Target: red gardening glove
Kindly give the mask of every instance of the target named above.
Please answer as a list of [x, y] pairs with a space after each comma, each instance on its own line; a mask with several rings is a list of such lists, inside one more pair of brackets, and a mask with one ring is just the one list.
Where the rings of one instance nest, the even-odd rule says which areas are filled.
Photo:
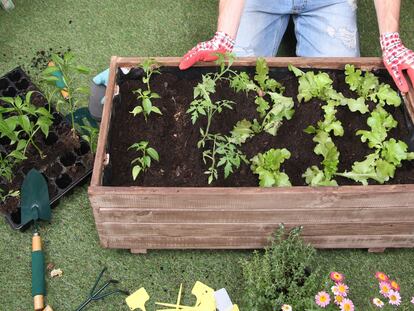
[[386, 67], [389, 72], [394, 80], [397, 86], [402, 93], [407, 93], [409, 89], [407, 82], [405, 78], [402, 73], [403, 70], [407, 70], [407, 72], [412, 84], [414, 83], [414, 52], [406, 48], [402, 43], [399, 36], [398, 31], [393, 33], [387, 33], [380, 36], [380, 42], [383, 54], [383, 60]]
[[200, 61], [213, 61], [218, 58], [216, 53], [221, 53], [232, 52], [234, 44], [234, 40], [230, 36], [223, 32], [216, 32], [214, 36], [211, 40], [199, 43], [193, 48], [184, 55], [179, 65], [179, 69], [183, 70], [187, 69], [197, 62]]

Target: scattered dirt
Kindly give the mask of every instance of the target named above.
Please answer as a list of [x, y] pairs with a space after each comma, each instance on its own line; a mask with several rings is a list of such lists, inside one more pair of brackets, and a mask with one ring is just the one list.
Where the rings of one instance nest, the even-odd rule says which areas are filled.
[[[201, 152], [196, 146], [199, 136], [199, 127], [205, 127], [206, 120], [200, 120], [194, 125], [186, 112], [193, 98], [193, 88], [201, 79], [201, 75], [210, 69], [193, 69], [183, 72], [173, 69], [162, 68], [162, 75], [154, 75], [150, 87], [162, 97], [153, 101], [160, 109], [164, 115], [151, 114], [146, 123], [142, 115], [134, 117], [130, 113], [137, 103], [136, 95], [131, 91], [145, 87], [140, 80], [127, 79], [120, 83], [120, 100], [114, 107], [109, 136], [109, 150], [111, 162], [105, 173], [106, 184], [113, 186], [130, 186], [134, 185], [153, 186], [207, 186], [206, 166], [203, 162]], [[303, 130], [308, 126], [322, 119], [323, 115], [321, 108], [324, 102], [317, 100], [299, 104], [296, 98], [298, 85], [297, 79], [287, 69], [272, 69], [270, 74], [286, 87], [284, 95], [293, 97], [295, 104], [295, 116], [289, 121], [285, 121], [275, 137], [265, 133], [257, 135], [242, 145], [241, 149], [248, 159], [260, 152], [264, 152], [271, 148], [287, 148], [291, 153], [291, 158], [282, 165], [283, 170], [288, 174], [293, 185], [306, 185], [302, 175], [309, 166], [316, 165], [320, 166], [321, 158], [312, 152], [316, 144], [312, 141], [313, 135], [306, 134]], [[341, 154], [340, 159], [339, 171], [350, 170], [354, 161], [361, 161], [371, 151], [366, 144], [361, 142], [355, 132], [360, 129], [367, 129], [366, 120], [368, 116], [350, 112], [346, 107], [338, 107], [337, 118], [341, 120], [345, 130], [345, 136], [333, 139]], [[212, 133], [228, 134], [237, 121], [244, 119], [252, 120], [258, 117], [253, 94], [236, 93], [229, 87], [227, 82], [220, 82], [212, 99], [231, 99], [237, 103], [233, 110], [226, 110], [214, 117], [211, 128]], [[149, 141], [151, 146], [157, 150], [160, 156], [160, 162], [154, 162], [149, 170], [133, 181], [131, 174], [131, 160], [137, 156], [135, 152], [127, 149], [131, 144], [143, 140]], [[243, 164], [239, 170], [226, 179], [220, 178], [211, 185], [216, 187], [247, 186], [257, 186], [258, 182], [257, 176], [252, 173], [248, 165]], [[390, 182], [395, 184], [414, 183], [414, 163], [406, 161], [397, 171], [394, 179]], [[391, 131], [389, 137], [404, 139], [407, 133], [403, 112], [401, 108], [387, 108], [398, 122], [398, 128]], [[335, 89], [342, 92], [345, 96], [355, 98], [356, 94], [350, 91], [345, 82], [344, 72], [331, 70], [327, 72], [333, 80]], [[382, 82], [390, 83], [395, 89], [392, 79], [384, 72], [376, 72]], [[340, 185], [355, 184], [352, 180], [336, 177]], [[218, 173], [223, 176], [222, 169]], [[248, 73], [253, 74], [251, 68]]]

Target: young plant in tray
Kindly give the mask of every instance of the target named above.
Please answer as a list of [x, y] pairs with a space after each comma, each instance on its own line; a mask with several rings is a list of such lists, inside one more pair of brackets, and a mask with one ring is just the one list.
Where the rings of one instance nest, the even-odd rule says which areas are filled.
[[40, 131], [47, 137], [49, 132], [49, 129], [53, 122], [53, 118], [49, 111], [43, 107], [37, 107], [31, 104], [31, 96], [33, 92], [28, 92], [24, 100], [20, 97], [11, 98], [9, 97], [2, 97], [0, 99], [8, 104], [7, 110], [8, 116], [6, 119], [0, 118], [0, 137], [6, 136], [11, 140], [11, 144], [16, 144], [16, 148], [13, 157], [17, 159], [24, 159], [28, 146], [32, 144], [42, 158], [44, 156], [42, 151], [37, 145], [34, 140], [35, 135]]
[[135, 107], [131, 112], [135, 116], [139, 114], [143, 113], [145, 121], [147, 121], [148, 116], [152, 113], [163, 115], [159, 108], [153, 105], [152, 100], [161, 97], [156, 93], [152, 91], [150, 85], [150, 80], [152, 75], [160, 72], [156, 67], [157, 63], [152, 59], [146, 59], [141, 63], [141, 67], [144, 71], [145, 75], [142, 79], [143, 83], [145, 83], [147, 89], [143, 90], [140, 88], [132, 92], [137, 94], [137, 98], [140, 104]]
[[[65, 115], [70, 113], [71, 119], [72, 130], [74, 137], [76, 134], [76, 127], [74, 114], [78, 107], [82, 106], [82, 102], [86, 100], [86, 96], [89, 95], [89, 88], [84, 86], [77, 86], [79, 79], [78, 74], [85, 75], [89, 74], [90, 70], [84, 66], [75, 64], [75, 55], [70, 52], [66, 52], [62, 58], [56, 54], [52, 54], [51, 58], [53, 62], [53, 66], [47, 67], [42, 73], [41, 80], [49, 84], [52, 89], [56, 89], [59, 91], [64, 91], [66, 95], [65, 98], [61, 98], [57, 100], [56, 105], [58, 111]], [[58, 80], [64, 85], [62, 90], [57, 84]], [[61, 79], [56, 75], [59, 71], [61, 74]]]
[[2, 204], [6, 202], [9, 198], [15, 197], [19, 197], [20, 195], [20, 191], [16, 190], [9, 190], [6, 194], [4, 190], [0, 188], [0, 203]]
[[273, 148], [262, 154], [263, 153], [258, 154], [251, 159], [251, 168], [254, 174], [259, 174], [259, 183], [260, 187], [274, 187], [291, 186], [290, 182], [289, 177], [286, 173], [280, 171], [281, 164], [287, 159], [289, 159], [291, 155], [289, 151], [285, 148], [281, 149], [273, 149]]
[[149, 146], [149, 142], [145, 141], [139, 141], [141, 142], [135, 143], [128, 148], [128, 150], [132, 149], [139, 153], [140, 156], [132, 160], [130, 164], [136, 164], [132, 168], [132, 176], [135, 181], [141, 172], [145, 172], [151, 165], [152, 160], [159, 161], [159, 156], [157, 151], [153, 148]]

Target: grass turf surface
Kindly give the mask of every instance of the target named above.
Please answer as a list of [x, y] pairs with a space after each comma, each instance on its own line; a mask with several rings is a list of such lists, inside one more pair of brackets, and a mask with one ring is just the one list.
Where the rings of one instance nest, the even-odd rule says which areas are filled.
[[[9, 13], [0, 9], [0, 76], [20, 64], [30, 71], [31, 61], [38, 51], [52, 49], [56, 51], [71, 48], [83, 65], [91, 67], [93, 72], [88, 78], [108, 67], [110, 55], [135, 56], [180, 56], [197, 42], [208, 38], [214, 33], [217, 10], [217, 1], [166, 0], [156, 1], [80, 1], [23, 1], [15, 1], [16, 9]], [[48, 295], [47, 302], [57, 310], [74, 310], [85, 297], [102, 267], [107, 266], [112, 277], [121, 280], [119, 287], [133, 291], [144, 285], [152, 297], [148, 310], [155, 310], [152, 303], [156, 301], [175, 302], [180, 282], [184, 283], [184, 303], [195, 303], [189, 292], [195, 281], [200, 280], [215, 288], [226, 287], [234, 302], [241, 302], [243, 295], [243, 282], [238, 260], [249, 257], [250, 252], [238, 251], [151, 251], [146, 255], [131, 255], [128, 251], [102, 249], [99, 244], [85, 185], [66, 198], [53, 212], [52, 225], [42, 226], [41, 232], [45, 242], [46, 262], [51, 262], [64, 271], [63, 277], [55, 279], [47, 278]], [[414, 293], [412, 278], [414, 274], [414, 250], [388, 250], [383, 254], [370, 254], [365, 250], [318, 251], [318, 258], [326, 274], [333, 269], [345, 273], [351, 287], [351, 298], [355, 301], [357, 310], [367, 310], [370, 298], [376, 294], [376, 284], [372, 274], [377, 270], [385, 271], [400, 282], [405, 303]], [[30, 264], [31, 233], [13, 232], [4, 221], [0, 219], [0, 282], [2, 290], [0, 297], [1, 310], [32, 310]], [[362, 56], [379, 56], [378, 32], [372, 0], [359, 1], [359, 26], [361, 37]], [[413, 19], [409, 12], [414, 12], [414, 2], [403, 1], [401, 21], [401, 34], [407, 46], [414, 47]], [[114, 297], [92, 305], [87, 310], [128, 310], [121, 297]]]

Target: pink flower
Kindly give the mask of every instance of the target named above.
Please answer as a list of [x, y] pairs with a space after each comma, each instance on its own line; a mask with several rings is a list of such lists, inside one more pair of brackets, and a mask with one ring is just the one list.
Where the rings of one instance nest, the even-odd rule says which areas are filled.
[[379, 284], [380, 292], [384, 297], [388, 298], [389, 292], [391, 291], [391, 287], [389, 283], [387, 282], [380, 282]]
[[315, 303], [319, 306], [323, 308], [325, 308], [330, 302], [330, 298], [329, 294], [324, 291], [320, 291], [315, 297]]
[[414, 296], [413, 296], [411, 301], [410, 301], [413, 305], [414, 303]]
[[388, 282], [389, 280], [388, 276], [385, 273], [381, 272], [376, 272], [375, 276], [378, 280], [380, 282]]
[[340, 305], [340, 310], [343, 311], [354, 311], [354, 306], [353, 302], [349, 299], [345, 298]]
[[399, 306], [401, 302], [401, 297], [398, 291], [390, 290], [388, 297], [389, 301], [389, 304], [394, 305], [395, 305]]
[[385, 303], [378, 298], [374, 298], [372, 302], [373, 302], [373, 304], [379, 308], [383, 308], [384, 304]]
[[333, 285], [331, 289], [334, 294], [334, 295], [338, 295], [341, 296], [346, 297], [348, 292], [349, 288], [348, 286], [342, 283], [337, 283], [334, 287]]
[[344, 275], [338, 272], [331, 272], [330, 275], [331, 281], [332, 279], [335, 283], [342, 282], [344, 279]]
[[400, 291], [400, 287], [398, 283], [396, 281], [392, 280], [390, 283], [391, 287], [394, 291]]

